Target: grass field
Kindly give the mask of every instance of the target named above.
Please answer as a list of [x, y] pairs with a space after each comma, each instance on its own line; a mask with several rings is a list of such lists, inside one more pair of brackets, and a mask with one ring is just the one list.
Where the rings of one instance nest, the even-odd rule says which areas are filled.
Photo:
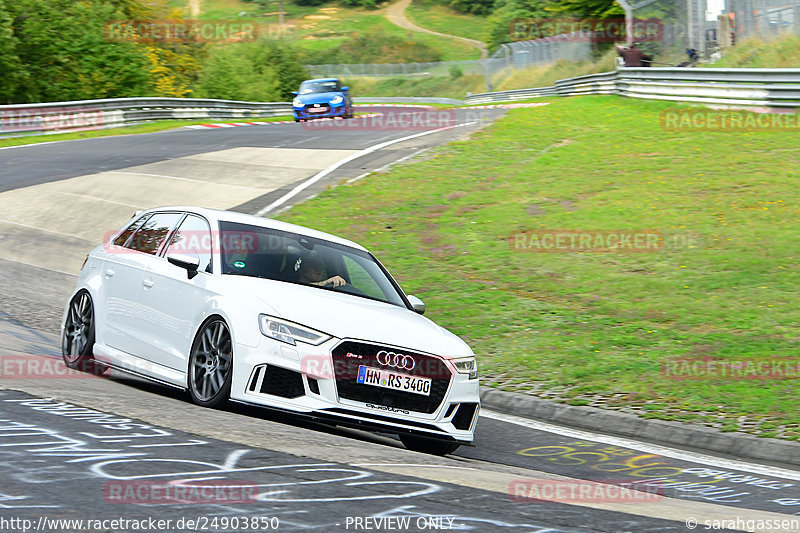
[[[329, 50], [347, 41], [351, 35], [370, 31], [381, 30], [390, 35], [425, 44], [436, 49], [441, 55], [440, 60], [452, 60], [475, 59], [480, 58], [480, 52], [470, 45], [449, 38], [408, 31], [392, 24], [388, 21], [382, 11], [359, 8], [344, 7], [334, 3], [325, 4], [320, 6], [299, 6], [288, 1], [283, 2], [286, 31], [285, 36], [293, 44], [307, 51]], [[266, 10], [261, 8], [258, 4], [236, 0], [200, 0], [202, 11], [199, 18], [206, 20], [216, 19], [227, 20], [255, 20], [260, 24], [265, 25], [262, 31], [275, 32], [279, 20], [277, 0]], [[170, 0], [169, 4], [172, 9], [181, 9], [188, 14], [188, 0]], [[361, 62], [356, 59], [351, 62]]]
[[[643, 416], [703, 423], [728, 431], [743, 430], [763, 436], [796, 439], [800, 434], [796, 379], [734, 379], [723, 377], [675, 380], [664, 374], [668, 361], [798, 362], [798, 289], [800, 214], [795, 200], [800, 159], [794, 131], [742, 132], [666, 132], [659, 123], [660, 112], [673, 104], [600, 96], [553, 100], [547, 107], [509, 111], [504, 118], [465, 141], [453, 143], [428, 154], [427, 159], [332, 189], [284, 214], [281, 218], [351, 238], [369, 247], [395, 274], [406, 291], [426, 299], [430, 317], [466, 339], [478, 355], [485, 383], [576, 404], [631, 410]], [[521, 231], [546, 230], [660, 231], [668, 244], [663, 251], [644, 253], [533, 253], [514, 250], [507, 239]]]
[[352, 88], [352, 94], [357, 97], [394, 97], [398, 96], [421, 97], [425, 96], [463, 99], [467, 92], [479, 93], [486, 91], [485, 77], [481, 75], [463, 75], [455, 79], [451, 77], [376, 77], [372, 78], [362, 77], [351, 77], [343, 78], [344, 82]]
[[800, 68], [800, 35], [789, 35], [769, 41], [765, 41], [758, 39], [744, 39], [728, 52], [720, 61], [710, 66], [724, 68]]
[[[311, 16], [329, 17], [320, 19], [307, 19], [302, 17], [291, 20], [294, 28], [292, 35], [295, 43], [302, 48], [314, 49], [318, 50], [327, 46], [331, 48], [341, 43], [351, 34], [382, 30], [388, 34], [423, 43], [437, 49], [441, 55], [440, 60], [455, 60], [478, 59], [481, 55], [477, 49], [467, 44], [453, 39], [409, 31], [390, 23], [382, 13], [373, 10], [335, 7], [328, 7], [326, 11]], [[320, 41], [327, 44], [321, 46]]]
[[414, 23], [421, 27], [442, 33], [483, 41], [487, 30], [487, 17], [472, 15], [461, 14], [446, 6], [435, 3], [431, 0], [414, 0], [406, 10], [406, 17]]

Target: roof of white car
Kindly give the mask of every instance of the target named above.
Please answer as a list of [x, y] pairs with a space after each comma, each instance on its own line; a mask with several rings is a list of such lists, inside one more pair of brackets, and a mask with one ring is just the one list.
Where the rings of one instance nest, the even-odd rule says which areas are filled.
[[246, 224], [285, 231], [329, 241], [367, 251], [364, 247], [352, 241], [330, 234], [309, 228], [273, 219], [229, 211], [192, 206], [165, 206], [145, 210], [141, 212], [170, 211], [181, 211], [199, 214], [211, 221], [226, 221]]

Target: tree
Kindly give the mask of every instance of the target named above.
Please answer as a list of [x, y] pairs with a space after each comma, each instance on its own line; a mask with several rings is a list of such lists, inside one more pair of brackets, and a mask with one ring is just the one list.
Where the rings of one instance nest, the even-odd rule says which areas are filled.
[[616, 18], [624, 16], [624, 11], [620, 5], [613, 0], [561, 0], [553, 4], [553, 12], [572, 15], [581, 18], [603, 19]]
[[524, 21], [532, 19], [545, 19], [553, 16], [551, 3], [546, 0], [498, 0], [495, 12], [489, 17], [488, 32], [486, 39], [490, 49], [494, 50], [502, 44], [515, 40], [513, 29], [515, 22]]
[[128, 96], [147, 94], [151, 89], [148, 74], [148, 61], [144, 50], [134, 43], [124, 42], [109, 42], [104, 35], [106, 23], [118, 15], [113, 5], [98, 0], [79, 2], [68, 0], [16, 0], [7, 8], [13, 19], [14, 38], [18, 41], [17, 54], [28, 75], [24, 86], [19, 86], [13, 97], [16, 102], [31, 102]]
[[213, 48], [202, 70], [198, 84], [198, 93], [203, 97], [252, 101], [287, 101], [291, 99], [291, 94], [307, 76], [294, 50], [284, 43], [270, 40], [261, 40], [254, 42]]
[[453, 9], [460, 12], [465, 13], [479, 15], [489, 15], [492, 11], [495, 4], [495, 0], [447, 0], [447, 5]]
[[0, 71], [2, 75], [0, 79], [0, 103], [14, 103], [16, 95], [26, 80], [26, 74], [22, 63], [18, 55], [17, 49], [19, 44], [13, 32], [13, 19], [6, 9], [3, 0], [0, 0]]

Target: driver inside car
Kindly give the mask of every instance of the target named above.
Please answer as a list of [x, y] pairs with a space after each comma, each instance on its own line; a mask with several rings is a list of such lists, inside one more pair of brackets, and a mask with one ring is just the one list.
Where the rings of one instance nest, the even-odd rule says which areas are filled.
[[298, 282], [324, 287], [337, 287], [346, 285], [346, 281], [342, 277], [337, 275], [324, 279], [324, 263], [320, 254], [312, 254], [305, 258], [298, 259]]

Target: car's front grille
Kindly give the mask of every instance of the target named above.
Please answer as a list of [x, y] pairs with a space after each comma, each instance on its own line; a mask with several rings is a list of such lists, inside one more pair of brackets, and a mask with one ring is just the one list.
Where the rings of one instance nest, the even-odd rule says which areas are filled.
[[[352, 341], [345, 341], [337, 346], [332, 353], [337, 390], [339, 398], [389, 407], [396, 409], [430, 414], [436, 411], [442, 402], [447, 392], [452, 376], [450, 369], [444, 361], [436, 357], [388, 347]], [[429, 396], [402, 391], [396, 391], [375, 386], [357, 383], [358, 369], [361, 364], [369, 368], [390, 370], [405, 374], [431, 378], [431, 388]], [[415, 362], [413, 369], [399, 369], [385, 366], [376, 360], [380, 351], [405, 354], [412, 357]]]
[[310, 104], [306, 105], [304, 109], [306, 113], [312, 116], [318, 114], [320, 115], [329, 113], [331, 109], [328, 104], [319, 104], [316, 108], [315, 105], [317, 104]]

